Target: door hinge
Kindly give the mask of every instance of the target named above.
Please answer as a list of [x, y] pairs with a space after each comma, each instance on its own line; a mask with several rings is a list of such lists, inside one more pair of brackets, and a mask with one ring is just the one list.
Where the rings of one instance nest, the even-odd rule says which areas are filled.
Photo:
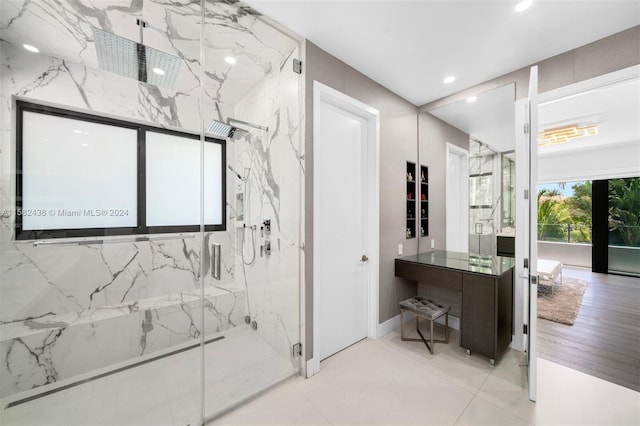
[[527, 200], [529, 199], [529, 191], [530, 190], [526, 189], [524, 191], [524, 199]]
[[537, 279], [538, 277], [534, 275], [533, 275], [531, 276], [530, 277], [530, 284], [534, 284], [537, 285], [538, 281]]
[[295, 343], [292, 348], [292, 352], [294, 357], [301, 356], [302, 354], [302, 344], [300, 343]]
[[528, 334], [528, 326], [529, 325], [525, 324], [523, 326], [523, 334]]
[[528, 134], [529, 134], [529, 123], [525, 123], [523, 127], [524, 127], [523, 130], [525, 135]]
[[528, 269], [529, 267], [529, 260], [528, 258], [524, 258], [523, 261], [523, 267]]
[[297, 59], [294, 59], [293, 62], [293, 71], [298, 74], [301, 74], [302, 72], [302, 61]]

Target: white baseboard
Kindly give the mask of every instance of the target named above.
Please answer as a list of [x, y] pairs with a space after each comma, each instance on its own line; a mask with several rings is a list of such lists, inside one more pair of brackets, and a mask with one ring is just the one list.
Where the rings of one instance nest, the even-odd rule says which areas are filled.
[[[373, 338], [377, 339], [381, 338], [390, 332], [399, 328], [400, 326], [400, 313], [390, 319], [378, 325], [377, 330], [376, 336]], [[460, 325], [459, 318], [449, 315], [449, 327], [453, 329], [460, 330]], [[416, 317], [410, 313], [405, 313], [405, 323], [411, 321]], [[434, 322], [444, 325], [444, 316]]]
[[306, 375], [305, 378], [309, 378], [313, 376], [319, 372], [320, 371], [316, 371], [316, 368], [320, 365], [315, 361], [314, 357], [306, 362], [306, 372], [305, 370]]
[[376, 336], [374, 336], [375, 340], [381, 338], [392, 331], [400, 327], [400, 316], [399, 314], [380, 324], [378, 324], [377, 329]]

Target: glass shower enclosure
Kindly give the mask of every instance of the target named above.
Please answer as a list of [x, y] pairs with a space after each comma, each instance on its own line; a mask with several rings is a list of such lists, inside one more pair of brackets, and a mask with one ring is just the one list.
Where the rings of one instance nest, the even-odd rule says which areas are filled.
[[496, 231], [499, 227], [501, 213], [499, 209], [501, 197], [500, 155], [489, 146], [471, 138], [469, 150], [469, 226], [469, 253], [474, 255], [489, 256], [496, 254]]
[[300, 341], [300, 205], [303, 186], [301, 76], [293, 71], [293, 61], [300, 58], [300, 43], [241, 2], [207, 1], [186, 2], [130, 1], [71, 2], [8, 0], [0, 3], [1, 52], [0, 251], [0, 420], [2, 424], [135, 424], [170, 425], [201, 424], [299, 371], [300, 359], [293, 347]]

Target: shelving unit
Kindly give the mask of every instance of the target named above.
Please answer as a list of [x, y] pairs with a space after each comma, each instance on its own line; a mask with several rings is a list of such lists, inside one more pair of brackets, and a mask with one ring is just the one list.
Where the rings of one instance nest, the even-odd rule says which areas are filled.
[[416, 163], [406, 162], [406, 196], [405, 194], [406, 201], [406, 238], [411, 239], [416, 237], [416, 197], [417, 193], [416, 182]]
[[420, 182], [420, 227], [418, 231], [420, 232], [419, 236], [424, 237], [429, 235], [429, 200], [428, 171], [428, 166], [420, 165], [420, 176], [418, 177]]

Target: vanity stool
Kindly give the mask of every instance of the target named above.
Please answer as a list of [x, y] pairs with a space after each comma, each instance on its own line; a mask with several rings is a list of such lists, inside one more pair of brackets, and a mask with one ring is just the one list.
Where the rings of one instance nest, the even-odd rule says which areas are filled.
[[[432, 355], [433, 353], [433, 343], [448, 343], [449, 338], [448, 321], [448, 314], [450, 310], [450, 306], [438, 303], [428, 299], [420, 297], [416, 297], [399, 302], [399, 306], [401, 315], [401, 341], [423, 341]], [[410, 338], [404, 338], [404, 312], [410, 312], [416, 315], [416, 330], [422, 339]], [[445, 336], [444, 340], [434, 340], [434, 328], [433, 324], [435, 320], [445, 315]], [[425, 338], [419, 328], [419, 321], [421, 317], [430, 321], [430, 330], [429, 343]]]

